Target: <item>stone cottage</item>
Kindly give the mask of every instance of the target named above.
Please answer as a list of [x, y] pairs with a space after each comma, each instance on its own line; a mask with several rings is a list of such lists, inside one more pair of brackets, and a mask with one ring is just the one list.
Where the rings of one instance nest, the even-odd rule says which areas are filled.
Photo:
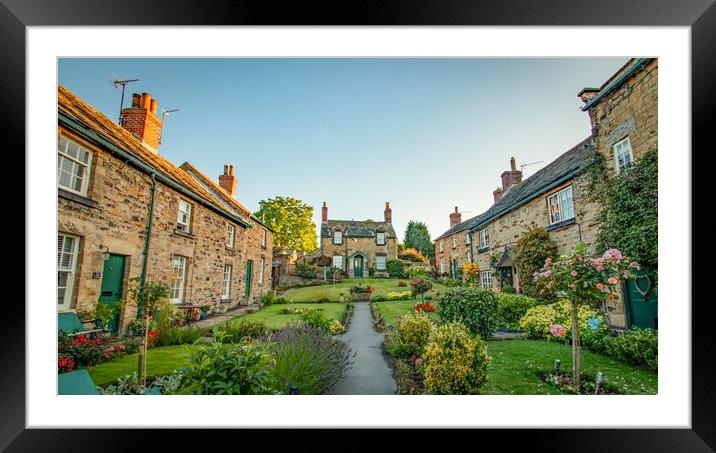
[[388, 201], [385, 205], [384, 221], [380, 222], [369, 220], [362, 221], [348, 220], [328, 220], [328, 207], [324, 201], [322, 209], [322, 220], [320, 234], [320, 256], [330, 259], [331, 265], [346, 272], [350, 278], [369, 277], [372, 268], [376, 275], [387, 275], [386, 268], [387, 261], [397, 259], [397, 237], [392, 225], [392, 210]]
[[[180, 168], [158, 153], [162, 123], [157, 114], [158, 102], [147, 93], [133, 95], [131, 106], [121, 111], [122, 127], [62, 86], [58, 86], [58, 287], [57, 310], [93, 311], [99, 302], [113, 306], [125, 296], [129, 279], [136, 277], [146, 281], [160, 281], [169, 284], [171, 301], [177, 304], [249, 304], [270, 288], [270, 264], [273, 233], [235, 199], [233, 171], [226, 167], [218, 185], [187, 163]], [[110, 325], [121, 332], [136, 315], [136, 308], [129, 306]]]

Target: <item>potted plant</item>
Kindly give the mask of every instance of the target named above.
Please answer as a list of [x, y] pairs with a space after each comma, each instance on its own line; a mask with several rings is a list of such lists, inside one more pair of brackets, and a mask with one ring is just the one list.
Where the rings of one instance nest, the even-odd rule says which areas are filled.
[[106, 331], [109, 329], [109, 323], [113, 317], [114, 311], [109, 305], [104, 303], [98, 302], [95, 308], [94, 317], [98, 325], [98, 328], [101, 328]]
[[211, 305], [204, 305], [200, 307], [200, 315], [199, 320], [203, 320], [207, 318], [212, 307]]
[[370, 301], [370, 296], [375, 290], [375, 288], [370, 286], [364, 286], [360, 283], [359, 285], [351, 287], [350, 291], [351, 293], [353, 303], [354, 302], [366, 302]]
[[142, 336], [144, 332], [144, 324], [143, 320], [139, 319], [135, 319], [131, 321], [130, 321], [128, 325], [129, 333], [130, 336]]

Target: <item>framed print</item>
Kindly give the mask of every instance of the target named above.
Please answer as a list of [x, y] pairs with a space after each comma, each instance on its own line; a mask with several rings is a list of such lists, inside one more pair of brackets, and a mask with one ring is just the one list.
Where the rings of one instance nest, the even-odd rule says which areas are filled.
[[[8, 237], [25, 236], [25, 305], [7, 303], [2, 444], [8, 451], [166, 447], [203, 433], [165, 428], [331, 428], [345, 441], [368, 446], [364, 428], [414, 428], [404, 435], [435, 436], [431, 428], [474, 428], [504, 442], [503, 427], [521, 430], [509, 444], [531, 449], [546, 445], [585, 451], [711, 451], [716, 443], [711, 370], [714, 356], [705, 301], [692, 287], [708, 287], [708, 265], [693, 258], [710, 256], [710, 215], [694, 216], [695, 207], [708, 206], [710, 162], [704, 123], [712, 117], [715, 9], [708, 1], [674, 5], [636, 3], [552, 5], [443, 3], [363, 5], [350, 16], [312, 15], [311, 8], [270, 9], [238, 2], [174, 5], [161, 3], [21, 2], [2, 0], [5, 128], [25, 154], [24, 179], [27, 217], [8, 216], [3, 225]], [[304, 435], [292, 429], [274, 442], [288, 446]], [[704, 238], [704, 252], [691, 255], [693, 239]], [[58, 149], [55, 167], [44, 161], [53, 145]], [[57, 296], [55, 311], [41, 301]]]

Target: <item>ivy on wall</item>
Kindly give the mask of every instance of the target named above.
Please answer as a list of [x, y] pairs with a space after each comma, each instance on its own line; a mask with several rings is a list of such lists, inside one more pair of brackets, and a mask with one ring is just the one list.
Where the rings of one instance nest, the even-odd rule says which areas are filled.
[[597, 253], [601, 253], [610, 248], [617, 248], [630, 258], [638, 262], [647, 270], [654, 272], [658, 271], [658, 150], [652, 150], [642, 156], [631, 169], [611, 178], [607, 178], [605, 157], [597, 152], [591, 168], [591, 188], [593, 197], [600, 202], [601, 208], [598, 217], [601, 226], [595, 245]]
[[515, 259], [520, 270], [520, 285], [526, 295], [544, 300], [551, 300], [555, 298], [553, 292], [539, 284], [532, 277], [534, 273], [540, 271], [544, 265], [547, 258], [557, 259], [558, 255], [558, 247], [555, 241], [551, 239], [548, 232], [544, 229], [539, 227], [532, 227], [523, 234], [518, 240], [516, 244]]

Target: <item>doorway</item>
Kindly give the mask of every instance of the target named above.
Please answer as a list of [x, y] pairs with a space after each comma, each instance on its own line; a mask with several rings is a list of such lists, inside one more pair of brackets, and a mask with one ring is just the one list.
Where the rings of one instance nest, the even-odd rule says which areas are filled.
[[251, 260], [247, 260], [246, 269], [246, 274], [245, 283], [246, 281], [245, 290], [245, 297], [247, 301], [247, 303], [249, 303], [250, 293], [251, 295], [252, 275], [252, 262]]
[[[104, 263], [101, 286], [100, 295], [98, 303], [106, 304], [110, 309], [114, 310], [122, 296], [124, 276], [125, 260], [125, 256], [110, 254]], [[119, 315], [119, 311], [117, 310], [106, 327], [113, 333], [117, 333]]]
[[359, 255], [354, 257], [354, 276], [357, 278], [362, 278], [363, 276], [363, 265], [364, 261], [363, 257]]

